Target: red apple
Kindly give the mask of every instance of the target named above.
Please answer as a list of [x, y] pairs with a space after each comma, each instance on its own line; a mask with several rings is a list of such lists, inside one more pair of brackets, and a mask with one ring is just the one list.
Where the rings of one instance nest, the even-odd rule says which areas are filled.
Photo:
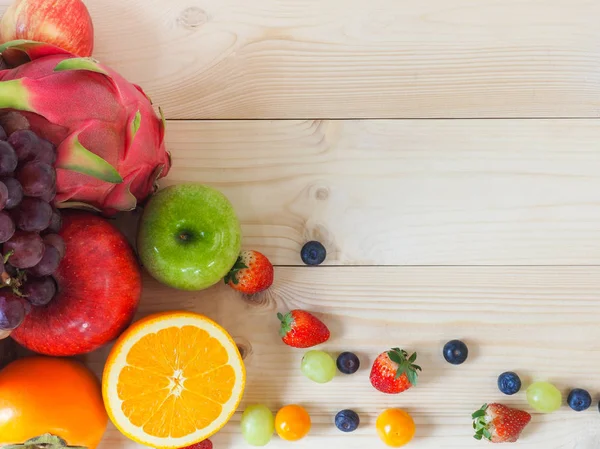
[[0, 43], [21, 39], [40, 41], [58, 46], [74, 54], [84, 57], [91, 56], [94, 42], [94, 36], [93, 24], [89, 13], [82, 0], [17, 0], [7, 9], [0, 22]]
[[131, 322], [138, 306], [141, 292], [141, 279], [140, 270], [130, 246], [123, 235], [105, 219], [89, 213], [76, 212], [64, 215], [63, 226], [60, 233], [66, 244], [66, 254], [54, 276], [58, 286], [58, 293], [47, 306], [34, 307], [21, 326], [10, 335], [19, 343], [30, 350], [43, 354], [55, 356], [69, 356], [87, 353], [96, 349], [118, 337]]

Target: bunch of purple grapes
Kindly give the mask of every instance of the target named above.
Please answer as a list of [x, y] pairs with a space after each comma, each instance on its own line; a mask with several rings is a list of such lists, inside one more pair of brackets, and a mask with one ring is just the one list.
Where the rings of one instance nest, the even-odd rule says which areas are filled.
[[25, 129], [16, 130], [9, 135], [0, 125], [0, 243], [2, 248], [0, 260], [1, 285], [0, 292], [0, 331], [11, 331], [19, 326], [32, 306], [43, 306], [49, 303], [56, 294], [57, 288], [52, 275], [57, 269], [65, 251], [64, 241], [58, 234], [62, 225], [61, 213], [52, 206], [56, 191], [56, 175], [53, 165], [56, 159], [56, 149], [52, 143], [39, 137], [32, 131]]

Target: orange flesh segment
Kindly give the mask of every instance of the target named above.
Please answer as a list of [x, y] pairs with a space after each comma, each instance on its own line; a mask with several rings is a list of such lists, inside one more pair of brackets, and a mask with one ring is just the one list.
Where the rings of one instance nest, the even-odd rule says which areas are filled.
[[173, 326], [144, 336], [132, 346], [126, 358], [127, 366], [120, 371], [117, 393], [122, 402], [122, 410], [133, 425], [140, 427], [149, 435], [162, 438], [172, 437], [176, 438], [188, 435], [209, 425], [221, 415], [223, 405], [231, 398], [236, 379], [233, 367], [227, 364], [229, 359], [227, 351], [217, 339], [213, 338], [204, 330], [191, 326], [177, 327]]

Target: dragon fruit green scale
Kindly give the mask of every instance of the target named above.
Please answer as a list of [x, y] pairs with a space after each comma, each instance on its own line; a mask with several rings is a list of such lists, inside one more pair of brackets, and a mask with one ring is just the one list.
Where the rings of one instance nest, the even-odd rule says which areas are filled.
[[127, 81], [116, 72], [90, 58], [80, 58], [62, 49], [46, 44], [23, 40], [8, 42], [0, 47], [0, 53], [9, 62], [22, 59], [13, 56], [25, 53], [29, 60], [15, 67], [0, 71], [0, 109], [20, 111], [27, 119], [33, 131], [57, 146], [57, 194], [55, 202], [58, 207], [71, 207], [88, 206], [108, 214], [132, 209], [155, 190], [158, 179], [165, 176], [170, 168], [170, 157], [164, 146], [165, 123], [162, 114], [157, 115], [150, 100], [140, 87]]

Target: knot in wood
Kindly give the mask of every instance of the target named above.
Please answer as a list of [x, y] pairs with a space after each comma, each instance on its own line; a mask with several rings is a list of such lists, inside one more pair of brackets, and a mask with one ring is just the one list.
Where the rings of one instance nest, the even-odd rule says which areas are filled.
[[246, 339], [242, 337], [237, 337], [233, 340], [235, 340], [238, 350], [243, 360], [244, 360], [251, 355], [253, 351], [252, 348], [251, 343]]
[[182, 27], [189, 29], [196, 29], [208, 22], [208, 14], [202, 9], [198, 7], [189, 7], [182, 11], [183, 12], [179, 15], [178, 22]]

